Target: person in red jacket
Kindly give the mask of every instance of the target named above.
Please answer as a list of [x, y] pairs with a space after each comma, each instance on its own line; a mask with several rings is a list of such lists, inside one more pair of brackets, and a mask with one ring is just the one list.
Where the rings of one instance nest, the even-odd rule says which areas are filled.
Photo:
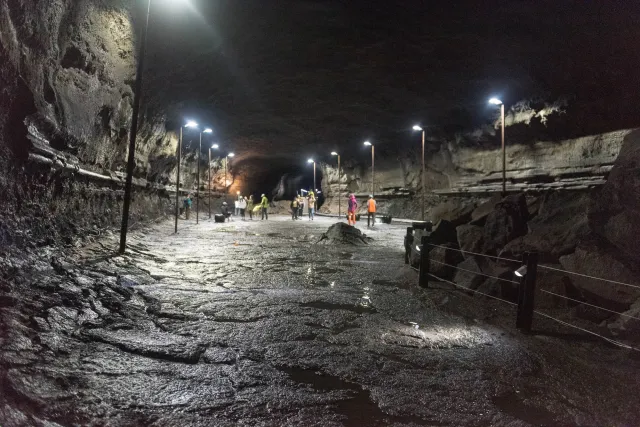
[[367, 210], [368, 214], [367, 219], [367, 223], [368, 227], [373, 226], [375, 226], [376, 204], [376, 202], [373, 196], [374, 195], [370, 195], [367, 204]]

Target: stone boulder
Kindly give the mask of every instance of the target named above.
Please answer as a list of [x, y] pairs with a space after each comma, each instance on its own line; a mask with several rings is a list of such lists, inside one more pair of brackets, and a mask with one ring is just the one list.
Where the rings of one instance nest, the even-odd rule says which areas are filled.
[[[486, 278], [477, 289], [478, 291], [488, 295], [497, 297], [508, 301], [515, 302], [517, 301], [518, 284], [512, 269], [502, 268], [496, 268], [491, 273], [487, 272], [485, 273], [495, 277]], [[477, 295], [478, 297], [482, 297], [482, 295]]]
[[433, 222], [437, 222], [443, 220], [450, 222], [455, 227], [469, 222], [472, 218], [472, 213], [476, 208], [475, 202], [462, 198], [456, 198], [454, 199], [449, 199], [444, 202], [439, 204], [430, 210], [429, 215]]
[[622, 252], [623, 256], [636, 263], [640, 263], [640, 247], [637, 243], [637, 239], [640, 234], [640, 129], [636, 129], [626, 136], [615, 164], [609, 175], [608, 180], [599, 193], [593, 197], [588, 216], [589, 224], [594, 232], [614, 245]]
[[320, 239], [317, 243], [320, 244], [335, 244], [358, 245], [367, 245], [372, 239], [368, 237], [357, 228], [341, 222], [331, 225], [327, 231], [328, 232], [323, 233]]
[[496, 205], [502, 201], [502, 197], [499, 195], [493, 195], [490, 199], [479, 205], [476, 208], [471, 215], [471, 221], [473, 224], [483, 226], [486, 219], [489, 214], [494, 211]]
[[457, 249], [457, 245], [449, 243], [445, 243], [439, 247], [433, 247], [429, 252], [429, 259], [430, 263], [429, 265], [430, 273], [440, 278], [448, 280], [452, 280], [456, 272], [455, 266], [462, 262], [464, 260], [460, 251]]
[[457, 265], [458, 269], [455, 271], [454, 282], [459, 285], [472, 290], [476, 290], [484, 282], [486, 278], [482, 273], [482, 271], [479, 266], [474, 257], [469, 257], [459, 264]]
[[464, 252], [470, 252], [479, 253], [483, 250], [484, 236], [484, 231], [483, 227], [470, 224], [459, 225], [456, 229], [457, 235], [457, 240], [461, 249], [463, 250], [463, 255], [467, 258], [472, 255], [465, 254]]
[[565, 192], [550, 192], [543, 196], [538, 215], [528, 223], [529, 233], [508, 243], [499, 255], [510, 258], [520, 258], [524, 252], [531, 251], [538, 252], [540, 262], [558, 262], [559, 257], [573, 253], [579, 241], [590, 233], [587, 218], [587, 211], [590, 201], [589, 193]]
[[449, 221], [445, 220], [440, 220], [434, 225], [432, 230], [429, 236], [430, 238], [430, 242], [436, 245], [440, 245], [449, 244], [453, 245], [457, 247], [458, 245], [457, 234], [455, 225]]
[[495, 210], [488, 215], [484, 226], [483, 245], [483, 252], [490, 254], [495, 254], [500, 252], [507, 243], [518, 237], [526, 235], [528, 231], [527, 223], [529, 215], [527, 208], [526, 197], [522, 194], [508, 196], [495, 206]]
[[[560, 258], [561, 267], [568, 271], [629, 284], [636, 286], [640, 286], [638, 275], [622, 262], [614, 257], [610, 249], [594, 239], [591, 239], [580, 244], [576, 249], [575, 253]], [[640, 297], [640, 289], [628, 286], [571, 274], [567, 274], [572, 284], [576, 287], [584, 301], [617, 311], [625, 310]]]
[[626, 339], [632, 339], [636, 342], [640, 342], [640, 321], [636, 319], [640, 317], [640, 299], [633, 304], [631, 306], [628, 311], [624, 312], [625, 316], [616, 316], [615, 320], [607, 325], [607, 326], [613, 333]]

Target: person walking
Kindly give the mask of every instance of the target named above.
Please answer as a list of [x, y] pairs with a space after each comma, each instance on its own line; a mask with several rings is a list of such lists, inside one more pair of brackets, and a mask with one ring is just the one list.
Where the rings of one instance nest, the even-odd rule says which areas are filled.
[[239, 207], [241, 219], [244, 221], [245, 219], [245, 214], [247, 206], [247, 202], [245, 198], [242, 195], [239, 201]]
[[292, 216], [292, 220], [297, 220], [298, 218], [298, 213], [299, 209], [298, 204], [298, 196], [296, 195], [291, 202], [290, 209], [291, 207]]
[[314, 220], [315, 207], [316, 201], [315, 195], [313, 191], [310, 191], [309, 194], [308, 201], [309, 205], [308, 210], [309, 216], [309, 220]]
[[247, 204], [246, 208], [248, 211], [250, 218], [250, 220], [253, 220], [253, 213], [254, 205], [253, 196], [251, 195], [249, 195], [247, 199]]
[[261, 200], [260, 207], [261, 205], [262, 219], [260, 220], [268, 220], [268, 213], [269, 201], [265, 194], [261, 194]]
[[348, 211], [347, 216], [348, 220], [348, 224], [352, 226], [355, 226], [356, 222], [356, 216], [355, 212], [356, 212], [358, 206], [357, 201], [354, 194], [350, 194], [349, 196], [348, 205]]
[[367, 223], [368, 227], [373, 226], [375, 226], [376, 206], [376, 202], [373, 195], [369, 195], [369, 199], [367, 203]]
[[239, 199], [236, 199], [234, 202], [234, 216], [239, 216]]
[[189, 193], [183, 201], [183, 205], [185, 213], [185, 219], [188, 220], [190, 219], [190, 212], [192, 205], [192, 195]]

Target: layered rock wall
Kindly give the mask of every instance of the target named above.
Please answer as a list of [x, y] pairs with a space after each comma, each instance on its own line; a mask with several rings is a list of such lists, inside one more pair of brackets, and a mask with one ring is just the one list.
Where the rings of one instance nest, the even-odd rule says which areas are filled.
[[[529, 191], [544, 191], [552, 189], [573, 190], [586, 190], [603, 185], [620, 151], [624, 139], [632, 130], [622, 130], [613, 132], [557, 142], [541, 141], [531, 144], [508, 143], [506, 150], [507, 192]], [[451, 143], [441, 143], [436, 150], [427, 148], [425, 171], [425, 186], [428, 192], [426, 203], [428, 207], [438, 205], [442, 200], [435, 196], [457, 197], [461, 196], [485, 199], [501, 191], [502, 169], [502, 149], [461, 148]], [[375, 193], [382, 207], [392, 212], [401, 212], [400, 205], [406, 210], [405, 217], [414, 217], [419, 210], [415, 205], [421, 203], [421, 164], [418, 152], [377, 160], [375, 171]], [[327, 212], [337, 212], [337, 194], [344, 198], [351, 191], [363, 200], [371, 191], [371, 167], [347, 163], [342, 169], [340, 178], [335, 164], [323, 164], [323, 191], [327, 199], [323, 209]]]

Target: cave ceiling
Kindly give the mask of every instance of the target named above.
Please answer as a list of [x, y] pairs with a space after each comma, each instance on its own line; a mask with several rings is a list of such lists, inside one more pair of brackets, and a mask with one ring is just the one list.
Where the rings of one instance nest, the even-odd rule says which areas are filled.
[[575, 127], [579, 132], [602, 131], [633, 125], [639, 115], [636, 85], [640, 78], [640, 26], [640, 2], [498, 1], [431, 1], [325, 0], [321, 1], [285, 0], [189, 0], [188, 6], [165, 0], [155, 0], [151, 21], [144, 104], [148, 113], [165, 115], [176, 128], [179, 120], [191, 118], [215, 127], [215, 139], [231, 148], [243, 158], [264, 159], [275, 157], [306, 159], [309, 155], [324, 155], [334, 149], [357, 156], [365, 139], [375, 140], [383, 153], [416, 138], [408, 129], [416, 121], [433, 127], [433, 133], [467, 130], [493, 121], [496, 111], [485, 104], [490, 95], [501, 96], [507, 104], [526, 99], [546, 100], [568, 99]]

